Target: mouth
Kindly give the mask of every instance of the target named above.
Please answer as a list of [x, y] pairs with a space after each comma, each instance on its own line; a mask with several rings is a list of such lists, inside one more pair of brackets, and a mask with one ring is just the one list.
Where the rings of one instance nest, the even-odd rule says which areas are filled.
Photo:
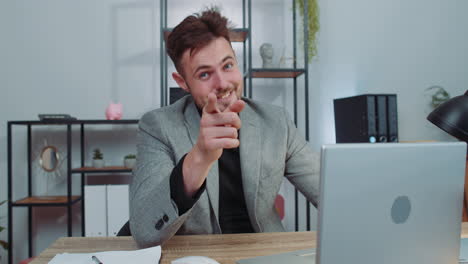
[[217, 99], [223, 99], [227, 98], [232, 94], [232, 90], [230, 91], [228, 91], [217, 94]]

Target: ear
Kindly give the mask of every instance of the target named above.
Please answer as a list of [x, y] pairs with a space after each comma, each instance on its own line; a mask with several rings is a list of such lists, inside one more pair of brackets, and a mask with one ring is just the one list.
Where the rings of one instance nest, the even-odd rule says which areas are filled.
[[180, 87], [185, 91], [189, 93], [190, 93], [190, 91], [187, 84], [186, 83], [184, 79], [179, 73], [175, 72], [173, 72], [172, 75], [173, 78]]

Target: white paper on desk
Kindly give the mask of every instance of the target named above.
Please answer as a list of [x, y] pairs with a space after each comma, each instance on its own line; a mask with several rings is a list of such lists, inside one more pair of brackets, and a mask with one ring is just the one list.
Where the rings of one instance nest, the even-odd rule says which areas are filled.
[[96, 256], [103, 264], [126, 264], [130, 263], [147, 264], [158, 264], [161, 257], [161, 247], [159, 246], [138, 250], [128, 251], [111, 251], [91, 253], [67, 253], [57, 254], [48, 264], [94, 264], [96, 263], [92, 260], [92, 256]]

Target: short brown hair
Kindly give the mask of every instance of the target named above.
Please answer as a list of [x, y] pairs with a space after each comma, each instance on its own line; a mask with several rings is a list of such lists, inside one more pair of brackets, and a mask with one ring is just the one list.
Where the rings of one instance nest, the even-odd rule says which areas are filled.
[[219, 13], [216, 8], [210, 8], [198, 14], [194, 14], [185, 18], [180, 24], [175, 27], [168, 37], [167, 44], [167, 52], [174, 63], [176, 68], [179, 73], [183, 74], [182, 69], [180, 64], [183, 53], [188, 49], [190, 53], [207, 45], [214, 39], [219, 37], [223, 37], [230, 43], [228, 24], [228, 19]]

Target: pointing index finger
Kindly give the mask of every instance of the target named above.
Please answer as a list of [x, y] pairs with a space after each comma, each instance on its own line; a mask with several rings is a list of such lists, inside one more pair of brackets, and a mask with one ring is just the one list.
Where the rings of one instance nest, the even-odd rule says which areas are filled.
[[232, 112], [239, 113], [243, 110], [245, 106], [245, 102], [243, 100], [239, 99], [231, 104], [224, 112]]
[[220, 112], [216, 105], [217, 99], [216, 95], [213, 93], [209, 93], [208, 95], [208, 99], [206, 104], [205, 105], [203, 109], [204, 112], [211, 113], [218, 113]]

